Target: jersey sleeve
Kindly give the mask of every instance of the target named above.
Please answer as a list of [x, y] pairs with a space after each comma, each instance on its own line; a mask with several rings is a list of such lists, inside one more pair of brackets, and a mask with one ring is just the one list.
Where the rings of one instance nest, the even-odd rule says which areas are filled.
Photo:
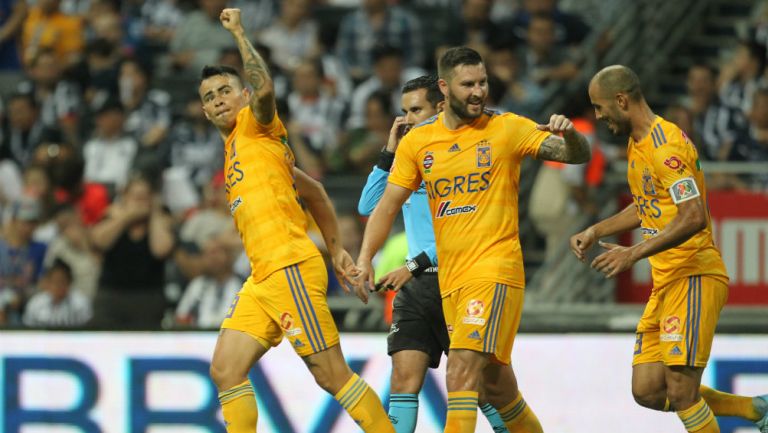
[[379, 167], [375, 166], [369, 175], [360, 197], [358, 205], [358, 212], [362, 215], [370, 215], [383, 195], [387, 182], [389, 172], [381, 169]]
[[654, 149], [653, 158], [653, 167], [658, 180], [664, 188], [668, 190], [674, 203], [677, 204], [700, 196], [700, 190], [697, 184], [695, 173], [698, 169], [698, 157], [692, 144], [687, 141], [680, 130], [669, 128], [665, 133], [670, 136], [668, 141]]
[[547, 131], [538, 131], [536, 122], [524, 117], [512, 114], [508, 114], [510, 117], [505, 124], [507, 130], [506, 133], [514, 145], [517, 152], [520, 157], [530, 156], [531, 157], [536, 157], [542, 142], [552, 134]]
[[412, 138], [414, 134], [408, 134], [402, 140], [396, 151], [394, 161], [388, 181], [393, 184], [415, 191], [418, 189], [422, 179], [418, 167], [415, 148], [415, 143]]
[[285, 128], [277, 112], [276, 111], [271, 121], [267, 124], [262, 124], [258, 122], [250, 106], [250, 104], [242, 109], [238, 116], [240, 121], [240, 119], [245, 120], [248, 128], [258, 135], [268, 135], [278, 137], [287, 135]]

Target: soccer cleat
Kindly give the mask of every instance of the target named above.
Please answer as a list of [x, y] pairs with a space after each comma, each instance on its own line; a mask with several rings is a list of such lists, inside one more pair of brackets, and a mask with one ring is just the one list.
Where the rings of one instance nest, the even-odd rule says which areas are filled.
[[768, 433], [768, 394], [760, 396], [753, 398], [753, 402], [758, 411], [762, 412], [763, 416], [760, 420], [756, 421], [756, 425], [761, 433]]

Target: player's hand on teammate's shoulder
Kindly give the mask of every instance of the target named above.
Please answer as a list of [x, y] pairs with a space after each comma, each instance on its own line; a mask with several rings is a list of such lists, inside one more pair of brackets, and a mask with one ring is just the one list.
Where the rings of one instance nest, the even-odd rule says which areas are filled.
[[572, 251], [580, 261], [584, 262], [586, 259], [586, 251], [595, 243], [596, 239], [595, 231], [590, 227], [585, 230], [570, 237], [570, 246]]
[[553, 114], [547, 124], [543, 124], [537, 125], [537, 129], [543, 131], [547, 131], [555, 134], [572, 132], [575, 131], [574, 126], [571, 120], [567, 117], [563, 115], [559, 114]]
[[233, 32], [242, 30], [241, 21], [241, 13], [240, 9], [234, 8], [226, 8], [221, 12], [220, 16], [220, 20], [224, 28], [229, 31]]
[[391, 128], [388, 140], [386, 147], [386, 151], [394, 153], [400, 141], [410, 128], [406, 122], [406, 118], [403, 116], [399, 116], [395, 118], [395, 119]]
[[388, 273], [379, 280], [375, 287], [376, 290], [392, 290], [397, 291], [401, 289], [407, 282], [411, 280], [413, 276], [406, 266], [403, 266]]
[[605, 274], [607, 279], [614, 277], [620, 273], [631, 268], [637, 260], [634, 256], [634, 252], [632, 248], [604, 242], [600, 241], [599, 245], [608, 250], [600, 255], [592, 262], [591, 267]]

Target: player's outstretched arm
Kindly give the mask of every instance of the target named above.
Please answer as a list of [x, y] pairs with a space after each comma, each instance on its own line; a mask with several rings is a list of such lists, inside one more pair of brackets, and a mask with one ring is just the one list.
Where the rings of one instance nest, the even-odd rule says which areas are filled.
[[222, 11], [220, 19], [224, 28], [231, 32], [237, 44], [243, 62], [246, 79], [253, 89], [250, 102], [251, 109], [257, 121], [261, 124], [269, 124], [275, 116], [276, 107], [273, 83], [267, 66], [263, 59], [249, 41], [241, 24], [240, 9], [227, 8]]
[[359, 274], [355, 284], [355, 290], [358, 297], [366, 304], [368, 299], [368, 292], [374, 290], [374, 274], [371, 262], [373, 257], [385, 242], [390, 231], [394, 220], [400, 211], [403, 204], [411, 194], [411, 190], [391, 183], [387, 185], [383, 195], [368, 221], [366, 227], [360, 254], [357, 264]]
[[306, 205], [322, 233], [325, 243], [333, 263], [336, 275], [343, 289], [348, 292], [348, 286], [355, 282], [351, 279], [356, 273], [353, 260], [347, 251], [343, 249], [337, 217], [333, 205], [322, 184], [315, 180], [299, 169], [294, 168], [295, 179], [297, 192]]
[[585, 261], [586, 257], [586, 251], [598, 240], [603, 237], [611, 236], [635, 229], [640, 226], [640, 220], [637, 216], [636, 208], [634, 202], [620, 212], [587, 228], [587, 229], [571, 237], [570, 242], [571, 250], [581, 261]]
[[548, 131], [554, 134], [558, 134], [562, 133], [562, 137], [556, 135], [552, 135], [546, 138], [541, 144], [537, 156], [538, 159], [574, 164], [580, 164], [588, 162], [591, 157], [591, 152], [589, 143], [585, 137], [575, 129], [572, 122], [566, 116], [556, 114], [551, 116], [549, 123], [544, 125], [537, 125], [537, 129], [544, 131]]
[[703, 202], [700, 198], [678, 203], [678, 213], [670, 223], [656, 236], [647, 239], [631, 247], [625, 247], [613, 244], [601, 243], [608, 251], [595, 258], [591, 266], [611, 278], [628, 269], [637, 261], [681, 244], [703, 229], [707, 228], [707, 217]]

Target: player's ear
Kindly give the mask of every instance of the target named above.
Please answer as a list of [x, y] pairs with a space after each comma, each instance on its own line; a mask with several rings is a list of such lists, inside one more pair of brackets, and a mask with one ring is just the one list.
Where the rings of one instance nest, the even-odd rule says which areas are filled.
[[620, 93], [619, 92], [616, 96], [616, 102], [619, 107], [622, 111], [626, 111], [628, 108], [629, 100], [626, 94]]
[[441, 100], [443, 101], [438, 102], [435, 107], [438, 113], [442, 112], [444, 108], [445, 104], [445, 100]]
[[441, 78], [438, 81], [438, 85], [441, 92], [445, 97], [447, 97], [449, 84], [448, 83], [445, 79]]

